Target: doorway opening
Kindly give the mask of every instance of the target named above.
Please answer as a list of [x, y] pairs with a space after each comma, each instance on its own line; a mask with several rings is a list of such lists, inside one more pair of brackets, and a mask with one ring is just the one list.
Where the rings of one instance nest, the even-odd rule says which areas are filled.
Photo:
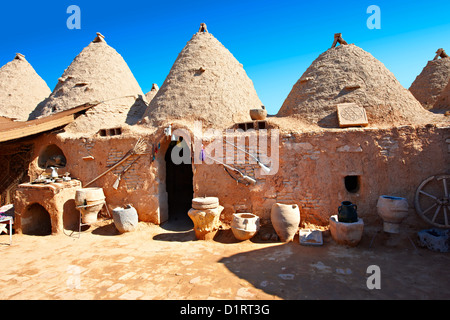
[[22, 218], [22, 221], [26, 219], [27, 223], [25, 224], [22, 223], [22, 233], [29, 235], [37, 235], [42, 236], [51, 235], [52, 233], [51, 219], [49, 213], [44, 207], [37, 203], [34, 203], [27, 208]]
[[[179, 161], [172, 156], [172, 154], [176, 155], [178, 159], [191, 159], [190, 149], [182, 137], [179, 137], [177, 141], [171, 141], [171, 142], [165, 154], [166, 170], [166, 189], [168, 196], [168, 223], [176, 225], [175, 229], [182, 230], [192, 229], [193, 225], [192, 221], [188, 215], [188, 211], [192, 208], [193, 190], [193, 175], [192, 164], [182, 162], [177, 164]], [[189, 154], [184, 154], [185, 152], [189, 152]]]

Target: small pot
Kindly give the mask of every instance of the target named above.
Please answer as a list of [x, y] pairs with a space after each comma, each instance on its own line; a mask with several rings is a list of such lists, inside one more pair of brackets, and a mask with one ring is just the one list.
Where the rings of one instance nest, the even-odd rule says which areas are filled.
[[235, 213], [232, 220], [231, 224], [231, 228], [234, 235], [238, 240], [247, 240], [251, 238], [258, 232], [260, 225], [260, 221], [259, 217], [253, 214], [249, 213]]
[[115, 226], [120, 233], [130, 232], [135, 230], [138, 224], [138, 214], [136, 210], [131, 204], [125, 206], [125, 208], [120, 207], [113, 209], [113, 218]]
[[264, 109], [250, 109], [250, 116], [252, 120], [262, 120], [266, 119], [267, 115], [267, 111]]
[[349, 201], [343, 201], [339, 207], [338, 208], [338, 213], [337, 217], [339, 222], [349, 223], [353, 223], [358, 221], [357, 210], [357, 205], [352, 203]]

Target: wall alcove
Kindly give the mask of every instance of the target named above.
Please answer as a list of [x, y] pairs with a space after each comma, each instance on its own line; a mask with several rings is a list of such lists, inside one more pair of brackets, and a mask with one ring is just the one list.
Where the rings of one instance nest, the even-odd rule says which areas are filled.
[[41, 205], [37, 203], [33, 203], [27, 207], [22, 219], [27, 219], [28, 223], [22, 225], [22, 233], [30, 235], [38, 235], [43, 236], [52, 234], [52, 229], [50, 216], [47, 210]]
[[44, 148], [40, 153], [38, 159], [38, 166], [43, 169], [45, 169], [51, 167], [65, 167], [66, 165], [66, 158], [63, 152], [57, 145], [53, 144], [51, 144]]

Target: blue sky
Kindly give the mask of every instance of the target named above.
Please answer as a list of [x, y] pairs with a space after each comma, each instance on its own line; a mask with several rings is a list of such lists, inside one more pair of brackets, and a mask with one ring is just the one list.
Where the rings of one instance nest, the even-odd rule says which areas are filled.
[[[106, 41], [123, 56], [144, 92], [149, 91], [153, 82], [161, 86], [178, 54], [198, 29], [200, 23], [205, 22], [210, 32], [231, 51], [242, 64], [253, 82], [260, 98], [271, 114], [277, 113], [292, 87], [314, 59], [332, 45], [334, 32], [342, 32], [346, 42], [354, 43], [372, 54], [389, 68], [404, 87], [408, 88], [438, 48], [444, 48], [450, 54], [450, 1], [356, 1], [290, 1], [286, 0], [270, 1], [261, 0], [195, 1], [83, 1], [20, 1], [22, 2], [2, 1], [0, 5], [0, 66], [13, 59], [16, 52], [23, 53], [52, 91], [57, 80], [79, 52], [100, 32], [106, 37]], [[70, 15], [66, 12], [68, 5], [78, 5], [81, 10], [81, 30], [69, 30], [65, 24]], [[368, 5], [377, 5], [381, 11], [381, 29], [368, 29], [366, 22], [370, 15], [366, 12]]]

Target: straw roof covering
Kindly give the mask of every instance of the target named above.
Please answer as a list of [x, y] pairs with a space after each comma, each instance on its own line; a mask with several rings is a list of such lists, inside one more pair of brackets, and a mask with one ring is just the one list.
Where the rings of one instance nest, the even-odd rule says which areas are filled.
[[141, 119], [147, 106], [144, 94], [128, 66], [120, 54], [106, 43], [103, 36], [97, 32], [97, 37], [86, 47], [82, 51], [73, 61], [58, 80], [58, 83], [49, 98], [40, 105], [34, 112], [34, 116], [46, 116], [53, 113], [67, 110], [86, 103], [102, 102], [101, 103], [87, 111], [85, 115], [81, 116], [73, 123], [66, 127], [66, 131], [76, 133], [90, 133], [95, 132], [102, 128], [109, 128], [126, 124], [134, 124]]
[[435, 103], [433, 107], [433, 108], [429, 110], [435, 112], [449, 111], [450, 109], [450, 79], [448, 83], [446, 86], [442, 91], [438, 98], [437, 98]]
[[278, 112], [278, 116], [296, 116], [323, 127], [338, 127], [338, 122], [336, 112], [336, 105], [342, 103], [355, 103], [365, 108], [370, 126], [386, 126], [398, 124], [408, 124], [423, 121], [432, 114], [424, 109], [408, 90], [404, 88], [387, 68], [370, 54], [353, 44], [349, 44], [330, 48], [319, 56], [304, 73], [294, 86]]
[[179, 54], [162, 86], [150, 103], [144, 117], [148, 116], [150, 121], [154, 124], [160, 124], [166, 120], [173, 119], [179, 119], [202, 120], [205, 126], [211, 125], [224, 127], [237, 122], [250, 121], [249, 110], [255, 108], [261, 108], [262, 104], [258, 97], [252, 82], [247, 75], [243, 67], [229, 51], [211, 34], [203, 29], [196, 33]]
[[15, 58], [0, 68], [0, 116], [14, 118], [22, 121], [26, 121], [31, 113], [39, 103], [50, 95], [51, 91], [45, 82], [36, 72], [22, 54], [16, 54]]
[[422, 104], [425, 109], [429, 109], [433, 107], [438, 97], [446, 86], [450, 79], [450, 58], [443, 58], [429, 61], [420, 74], [416, 78], [409, 89], [416, 99]]

